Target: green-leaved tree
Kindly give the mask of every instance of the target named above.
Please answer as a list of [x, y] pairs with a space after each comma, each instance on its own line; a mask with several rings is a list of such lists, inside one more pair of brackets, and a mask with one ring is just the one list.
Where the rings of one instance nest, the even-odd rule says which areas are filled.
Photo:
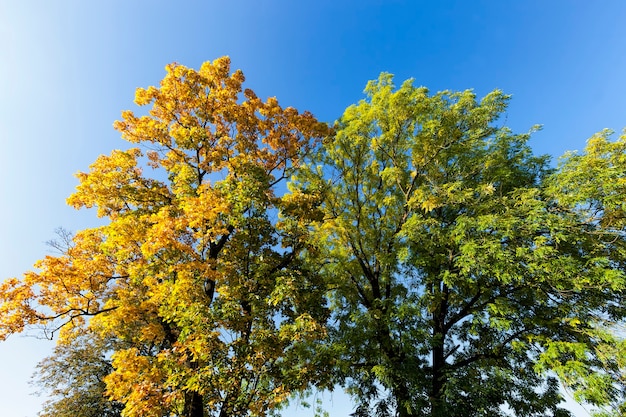
[[612, 406], [621, 392], [615, 382], [625, 362], [613, 327], [623, 319], [624, 271], [624, 137], [616, 144], [609, 144], [604, 136], [594, 139], [584, 155], [570, 155], [556, 172], [550, 169], [548, 157], [533, 155], [527, 143], [530, 134], [516, 134], [496, 123], [507, 107], [508, 97], [497, 89], [478, 101], [473, 91], [431, 93], [407, 80], [396, 90], [389, 73], [366, 85], [367, 98], [348, 108], [336, 125], [336, 137], [326, 141], [313, 170], [300, 173], [300, 189], [324, 193], [323, 218], [316, 226], [316, 256], [329, 280], [334, 318], [331, 349], [340, 361], [335, 374], [359, 402], [355, 415], [438, 416], [566, 416], [570, 413], [561, 408], [560, 380], [579, 395], [579, 399], [597, 406]]
[[55, 348], [52, 354], [40, 362], [33, 377], [33, 383], [41, 388], [41, 394], [48, 394], [48, 399], [44, 404], [43, 410], [39, 415], [43, 417], [122, 417], [123, 404], [117, 401], [110, 400], [106, 394], [106, 384], [104, 380], [113, 370], [109, 354], [115, 350], [112, 341], [103, 340], [93, 333], [85, 333], [72, 339], [71, 343], [59, 343]]

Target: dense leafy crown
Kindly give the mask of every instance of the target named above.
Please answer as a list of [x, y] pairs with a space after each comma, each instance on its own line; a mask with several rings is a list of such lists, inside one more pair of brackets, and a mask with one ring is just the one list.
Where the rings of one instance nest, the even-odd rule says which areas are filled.
[[340, 360], [337, 376], [359, 400], [358, 415], [397, 413], [401, 416], [490, 416], [511, 413], [518, 415], [568, 414], [557, 406], [562, 401], [555, 374], [583, 401], [608, 406], [619, 396], [614, 377], [623, 369], [622, 343], [609, 329], [622, 321], [624, 285], [623, 259], [625, 239], [623, 218], [624, 138], [612, 145], [605, 135], [592, 139], [584, 155], [568, 155], [557, 172], [549, 169], [547, 157], [534, 156], [526, 143], [530, 134], [518, 135], [496, 124], [509, 99], [498, 89], [478, 101], [472, 91], [429, 94], [427, 89], [415, 87], [410, 79], [396, 90], [388, 73], [367, 85], [367, 98], [346, 110], [336, 127], [336, 136], [327, 142], [318, 159], [323, 169], [300, 174], [303, 187], [326, 188], [325, 217], [315, 229], [320, 262], [333, 286], [331, 296], [336, 325], [332, 329], [333, 348]]
[[115, 126], [126, 140], [139, 146], [98, 158], [87, 173], [78, 173], [80, 184], [67, 202], [75, 207], [96, 207], [98, 216], [109, 218], [104, 226], [78, 232], [58, 256], [47, 256], [22, 280], [9, 280], [0, 287], [2, 297], [0, 337], [23, 330], [26, 325], [44, 324], [50, 332], [61, 328], [60, 342], [69, 344], [84, 332], [97, 333], [97, 338], [114, 340], [113, 370], [105, 379], [109, 396], [125, 404], [124, 416], [202, 415], [205, 409], [216, 415], [262, 415], [283, 401], [294, 390], [301, 390], [317, 379], [316, 368], [305, 360], [294, 367], [294, 357], [303, 357], [304, 342], [324, 337], [320, 321], [326, 313], [315, 276], [297, 259], [304, 246], [300, 222], [284, 206], [298, 207], [297, 198], [284, 199], [284, 186], [280, 186], [315, 142], [327, 134], [328, 128], [310, 114], [279, 106], [274, 97], [262, 102], [250, 89], [242, 92], [243, 74], [239, 70], [231, 74], [228, 57], [205, 63], [198, 72], [177, 64], [169, 65], [160, 86], [137, 90], [135, 102], [152, 107], [143, 117], [126, 110]]
[[497, 90], [478, 100], [473, 91], [432, 93], [408, 80], [397, 89], [389, 73], [366, 85], [366, 98], [347, 109], [333, 130], [307, 113], [280, 107], [274, 98], [263, 101], [243, 86], [243, 73], [231, 71], [229, 58], [221, 58], [196, 70], [172, 63], [159, 86], [136, 90], [136, 104], [150, 107], [142, 116], [127, 110], [114, 126], [134, 147], [98, 157], [88, 172], [78, 173], [79, 185], [67, 203], [77, 208], [94, 208], [105, 224], [73, 234], [62, 233], [57, 255], [47, 256], [21, 279], [9, 279], [0, 285], [0, 340], [33, 326], [60, 337], [53, 356], [43, 361], [38, 375], [43, 387], [52, 390], [53, 399], [45, 405], [44, 416], [94, 415], [163, 417], [260, 416], [274, 413], [291, 396], [342, 384], [356, 400], [356, 416], [569, 416], [562, 406], [561, 385], [604, 415], [623, 415], [626, 346], [620, 332], [626, 312], [624, 305], [626, 244], [626, 135], [612, 142], [608, 130], [592, 137], [583, 153], [568, 153], [554, 170], [547, 157], [534, 155], [527, 144], [530, 134], [516, 134], [498, 123], [510, 98]]

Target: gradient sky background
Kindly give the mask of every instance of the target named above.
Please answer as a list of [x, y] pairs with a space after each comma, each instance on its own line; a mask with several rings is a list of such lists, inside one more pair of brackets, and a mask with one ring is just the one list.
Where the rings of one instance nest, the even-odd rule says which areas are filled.
[[[347, 106], [360, 100], [365, 83], [383, 71], [394, 73], [397, 85], [410, 76], [433, 91], [473, 88], [480, 97], [497, 87], [514, 96], [503, 123], [522, 133], [537, 123], [545, 126], [530, 142], [536, 151], [558, 157], [567, 150], [581, 149], [593, 133], [607, 127], [620, 132], [626, 125], [626, 1], [541, 0], [405, 1], [278, 0], [182, 1], [177, 2], [126, 0], [88, 1], [0, 0], [0, 279], [21, 274], [48, 252], [45, 242], [53, 238], [58, 226], [74, 231], [97, 224], [93, 212], [69, 209], [64, 202], [78, 183], [72, 174], [87, 167], [100, 154], [128, 146], [111, 127], [123, 109], [133, 109], [134, 88], [157, 84], [165, 73], [164, 66], [173, 61], [196, 68], [204, 61], [230, 54], [233, 67], [243, 69], [249, 86], [261, 97], [276, 96], [282, 105], [312, 111], [318, 118], [332, 123]], [[36, 389], [27, 383], [38, 361], [52, 350], [53, 343], [17, 335], [0, 344], [0, 414], [4, 417], [35, 417], [43, 399], [28, 395]], [[335, 393], [330, 409], [332, 417], [347, 416], [352, 408], [340, 394]], [[302, 410], [284, 415], [306, 415]]]

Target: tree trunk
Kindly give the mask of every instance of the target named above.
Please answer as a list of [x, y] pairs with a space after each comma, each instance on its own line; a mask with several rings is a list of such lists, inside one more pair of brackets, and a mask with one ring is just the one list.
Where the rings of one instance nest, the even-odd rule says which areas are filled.
[[430, 398], [432, 413], [432, 417], [441, 417], [445, 415], [444, 391], [446, 383], [445, 364], [443, 340], [442, 339], [441, 343], [435, 342], [436, 344], [433, 348], [432, 361], [433, 359], [432, 385]]
[[203, 396], [196, 392], [187, 392], [185, 395], [185, 400], [184, 417], [205, 417], [204, 411]]
[[432, 363], [432, 381], [430, 397], [431, 409], [431, 413], [432, 417], [441, 417], [445, 416], [445, 402], [444, 397], [445, 387], [447, 382], [445, 354], [446, 326], [446, 318], [448, 311], [448, 305], [449, 287], [444, 283], [439, 284], [440, 297], [439, 304], [433, 313], [433, 334]]

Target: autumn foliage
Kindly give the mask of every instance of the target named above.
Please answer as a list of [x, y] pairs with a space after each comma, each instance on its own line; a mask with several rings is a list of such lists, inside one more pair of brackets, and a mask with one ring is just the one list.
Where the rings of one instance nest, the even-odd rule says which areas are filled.
[[[498, 122], [510, 98], [497, 89], [479, 100], [472, 91], [432, 93], [408, 80], [397, 89], [389, 73], [368, 84], [365, 99], [348, 108], [333, 128], [272, 98], [263, 101], [244, 86], [242, 71], [231, 71], [229, 58], [221, 58], [196, 70], [172, 63], [158, 87], [138, 88], [134, 101], [144, 112], [125, 111], [114, 126], [132, 147], [98, 157], [87, 172], [77, 173], [79, 184], [67, 203], [78, 209], [94, 209], [104, 225], [60, 236], [55, 255], [46, 256], [21, 278], [8, 279], [0, 285], [0, 340], [35, 327], [59, 341], [53, 357], [43, 362], [38, 375], [60, 400], [47, 403], [44, 416], [66, 417], [87, 412], [80, 402], [108, 417], [218, 417], [263, 416], [275, 413], [292, 397], [341, 385], [356, 400], [355, 416], [499, 416], [567, 416], [559, 386], [564, 385], [580, 401], [599, 408], [603, 416], [624, 413], [626, 345], [619, 330], [625, 321], [626, 263], [626, 135], [611, 143], [607, 130], [593, 137], [584, 152], [567, 154], [555, 170], [547, 157], [534, 155], [527, 143], [531, 133], [515, 134]], [[66, 375], [79, 382], [55, 384]]]
[[[299, 260], [299, 253], [305, 248], [301, 223], [284, 208], [285, 181], [315, 143], [328, 134], [328, 128], [309, 114], [280, 106], [274, 97], [262, 102], [250, 89], [243, 90], [244, 77], [241, 71], [231, 72], [228, 57], [205, 63], [198, 72], [173, 63], [159, 86], [137, 90], [135, 103], [151, 108], [141, 117], [128, 110], [114, 126], [134, 147], [98, 157], [88, 171], [77, 174], [80, 183], [68, 203], [77, 208], [95, 208], [99, 217], [109, 218], [105, 226], [78, 232], [58, 256], [47, 256], [21, 280], [13, 279], [2, 284], [0, 338], [23, 330], [30, 325], [43, 325], [50, 335], [60, 329], [60, 343], [68, 343], [85, 331], [97, 333], [100, 338], [117, 340], [112, 358], [114, 371], [106, 377], [109, 396], [125, 404], [125, 416], [204, 415], [204, 410], [224, 416], [261, 415], [318, 379], [314, 364], [302, 360], [307, 342], [325, 337], [321, 321], [326, 313], [317, 276]], [[298, 205], [293, 196], [289, 196], [289, 206]]]

